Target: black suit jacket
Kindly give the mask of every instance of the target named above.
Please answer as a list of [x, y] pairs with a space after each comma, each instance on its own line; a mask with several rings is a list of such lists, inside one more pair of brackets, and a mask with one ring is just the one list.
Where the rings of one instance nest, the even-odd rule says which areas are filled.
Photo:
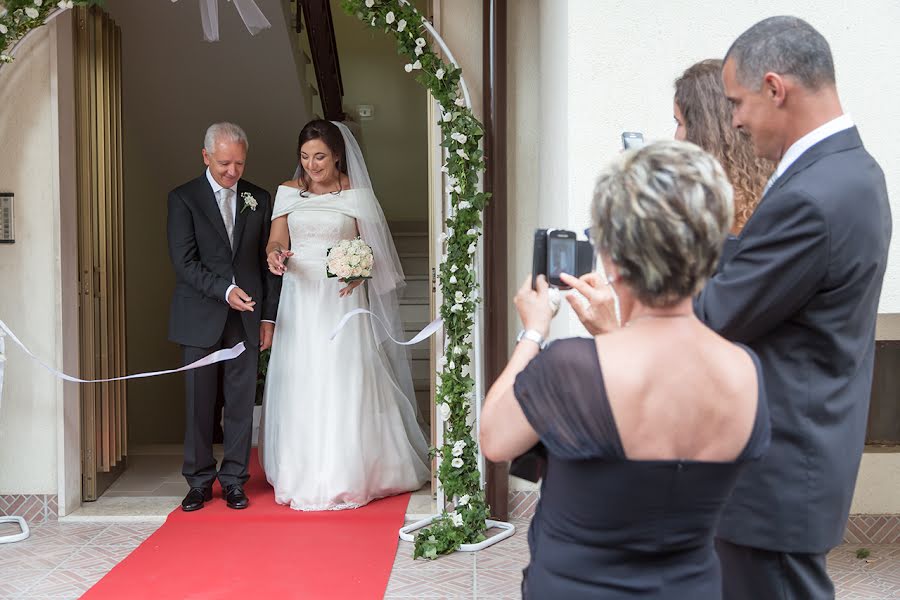
[[891, 234], [890, 209], [883, 171], [865, 149], [855, 127], [824, 139], [800, 156], [773, 185], [736, 241], [730, 242], [726, 259], [695, 301], [698, 317], [727, 339], [749, 345], [761, 359], [772, 422], [772, 443], [767, 456], [744, 471], [720, 521], [718, 536], [733, 543], [782, 552], [823, 553], [842, 541], [863, 448], [872, 379], [876, 316]]
[[[273, 206], [268, 192], [244, 180], [238, 182], [234, 230], [234, 250], [229, 244], [225, 226], [213, 191], [205, 174], [169, 192], [167, 226], [169, 253], [176, 275], [176, 284], [171, 305], [169, 328], [169, 340], [183, 345], [206, 348], [216, 343], [223, 333], [229, 309], [225, 294], [232, 281], [257, 302], [254, 311], [241, 313], [248, 344], [258, 345], [260, 319], [275, 320], [281, 281], [269, 272], [266, 263], [265, 247], [268, 241]], [[240, 195], [248, 191], [258, 202], [256, 209], [242, 209], [244, 202]]]

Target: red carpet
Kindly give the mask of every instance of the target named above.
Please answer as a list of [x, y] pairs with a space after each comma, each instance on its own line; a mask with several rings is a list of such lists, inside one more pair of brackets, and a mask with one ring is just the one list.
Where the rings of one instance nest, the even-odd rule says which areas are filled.
[[245, 489], [252, 503], [245, 511], [228, 509], [216, 483], [213, 501], [197, 512], [187, 513], [177, 509], [170, 514], [164, 524], [84, 595], [83, 599], [163, 599], [346, 599], [361, 600], [383, 598], [398, 545], [398, 529], [403, 525], [409, 494], [380, 500], [355, 510], [300, 513], [274, 502], [274, 494], [258, 464], [255, 451], [251, 459], [251, 478]]

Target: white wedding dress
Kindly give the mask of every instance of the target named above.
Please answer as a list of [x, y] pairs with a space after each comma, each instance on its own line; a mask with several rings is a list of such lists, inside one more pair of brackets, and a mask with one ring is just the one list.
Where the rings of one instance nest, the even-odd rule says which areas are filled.
[[[325, 275], [326, 251], [338, 241], [357, 237], [356, 211], [362, 194], [372, 194], [370, 189], [349, 189], [339, 194], [301, 196], [297, 189], [281, 185], [276, 196], [276, 206], [287, 206], [292, 256], [286, 264], [270, 361], [266, 380], [260, 441], [260, 459], [277, 502], [298, 510], [336, 510], [360, 507], [375, 499], [418, 489], [430, 478], [427, 444], [416, 418], [414, 403], [401, 388], [383, 349], [377, 344], [369, 314], [351, 318], [333, 341], [328, 338], [344, 314], [356, 308], [368, 308], [367, 285], [359, 286], [349, 297], [339, 298], [338, 291], [346, 285]], [[373, 269], [379, 268], [376, 254]]]

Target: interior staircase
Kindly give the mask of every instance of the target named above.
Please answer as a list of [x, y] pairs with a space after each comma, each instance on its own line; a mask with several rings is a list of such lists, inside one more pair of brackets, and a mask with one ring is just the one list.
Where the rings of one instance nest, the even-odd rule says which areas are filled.
[[[429, 244], [426, 222], [391, 222], [390, 227], [406, 279], [406, 287], [400, 299], [400, 312], [406, 339], [410, 339], [431, 321], [429, 301], [430, 293], [429, 256], [428, 251]], [[431, 377], [430, 354], [430, 340], [426, 339], [410, 348], [412, 376], [419, 410], [426, 422], [430, 424], [430, 387]]]

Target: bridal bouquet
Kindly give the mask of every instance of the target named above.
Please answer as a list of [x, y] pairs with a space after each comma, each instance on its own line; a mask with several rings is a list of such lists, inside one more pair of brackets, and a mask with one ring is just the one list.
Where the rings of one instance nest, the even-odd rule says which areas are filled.
[[326, 263], [327, 277], [338, 277], [342, 282], [347, 283], [355, 280], [371, 278], [374, 259], [372, 250], [364, 241], [358, 238], [339, 241], [336, 245], [328, 249]]

